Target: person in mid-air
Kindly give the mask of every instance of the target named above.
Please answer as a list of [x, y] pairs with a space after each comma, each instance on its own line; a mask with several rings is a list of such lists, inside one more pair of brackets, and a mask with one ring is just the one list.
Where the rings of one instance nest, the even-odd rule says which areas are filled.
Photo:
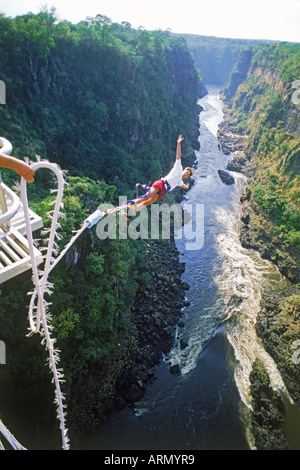
[[1, 155], [1, 148], [0, 150], [0, 167], [1, 167], [14, 170], [28, 182], [30, 183], [34, 181], [34, 172], [30, 166], [26, 163], [25, 162], [14, 157], [3, 154], [3, 152]]
[[184, 139], [180, 134], [177, 140], [176, 158], [175, 163], [171, 171], [164, 177], [157, 180], [152, 184], [150, 189], [149, 194], [141, 199], [136, 199], [130, 202], [128, 205], [127, 215], [130, 216], [135, 215], [136, 211], [139, 211], [148, 206], [154, 203], [161, 198], [168, 192], [174, 189], [179, 186], [185, 189], [189, 189], [189, 184], [185, 184], [182, 179], [187, 179], [193, 175], [193, 169], [189, 167], [183, 168], [181, 162], [181, 143]]

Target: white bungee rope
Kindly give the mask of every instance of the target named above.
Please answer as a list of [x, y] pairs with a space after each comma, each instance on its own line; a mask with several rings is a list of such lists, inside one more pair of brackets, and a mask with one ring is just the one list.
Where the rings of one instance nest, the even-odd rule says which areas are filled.
[[[51, 285], [47, 279], [55, 261], [52, 255], [59, 250], [54, 238], [60, 238], [56, 232], [59, 226], [58, 219], [64, 215], [60, 211], [65, 183], [63, 173], [57, 165], [46, 161], [40, 161], [31, 164], [32, 169], [36, 171], [41, 168], [46, 168], [52, 170], [55, 174], [58, 182], [57, 197], [54, 210], [47, 213], [48, 217], [52, 218], [45, 258], [44, 271], [38, 271], [36, 259], [34, 253], [34, 241], [32, 236], [26, 186], [26, 180], [21, 177], [21, 198], [23, 206], [27, 236], [31, 259], [33, 278], [33, 282], [35, 287], [33, 292], [28, 293], [31, 297], [29, 308], [29, 335], [39, 332], [44, 337], [42, 341], [48, 351], [49, 357], [49, 367], [53, 375], [53, 381], [55, 385], [55, 399], [54, 401], [57, 406], [57, 416], [60, 422], [63, 448], [65, 450], [69, 449], [69, 441], [65, 421], [65, 414], [64, 410], [67, 406], [63, 404], [64, 395], [61, 391], [60, 383], [64, 382], [62, 369], [56, 368], [59, 361], [59, 350], [54, 347], [56, 340], [51, 338], [50, 331], [52, 327], [50, 323], [51, 317], [48, 311], [49, 303], [45, 301], [44, 296], [45, 292], [51, 294]], [[34, 304], [37, 296], [37, 305]], [[34, 316], [34, 310], [36, 311]]]
[[47, 216], [52, 219], [51, 225], [50, 229], [44, 229], [43, 234], [49, 233], [48, 243], [47, 247], [40, 248], [40, 250], [46, 250], [44, 267], [43, 271], [38, 270], [37, 264], [33, 248], [35, 244], [32, 235], [27, 195], [27, 184], [25, 179], [21, 178], [20, 196], [23, 205], [27, 236], [31, 259], [34, 286], [34, 290], [28, 293], [31, 297], [28, 314], [29, 320], [29, 336], [35, 333], [39, 333], [44, 337], [42, 341], [49, 353], [49, 367], [53, 375], [53, 381], [55, 385], [55, 403], [57, 406], [57, 416], [60, 422], [60, 426], [62, 435], [63, 449], [69, 449], [69, 441], [65, 421], [65, 411], [66, 405], [63, 404], [64, 398], [60, 385], [63, 381], [63, 370], [56, 367], [59, 361], [59, 350], [53, 347], [56, 340], [51, 338], [50, 331], [53, 327], [51, 325], [51, 316], [48, 310], [49, 303], [44, 298], [45, 293], [51, 294], [51, 289], [53, 286], [48, 280], [49, 274], [83, 232], [86, 228], [90, 228], [98, 222], [105, 214], [98, 209], [86, 219], [79, 230], [75, 234], [61, 252], [55, 259], [52, 254], [58, 255], [59, 247], [55, 240], [61, 239], [57, 231], [60, 226], [58, 219], [66, 216], [60, 211], [63, 207], [62, 201], [65, 183], [64, 173], [56, 164], [45, 161], [38, 161], [33, 163], [29, 162], [31, 167], [35, 172], [39, 169], [45, 168], [53, 171], [57, 177], [58, 186], [57, 193], [56, 200], [50, 204], [54, 204], [54, 210], [48, 212]]
[[[46, 214], [52, 220], [50, 229], [43, 229], [43, 234], [49, 233], [48, 246], [40, 248], [40, 250], [46, 250], [44, 266], [44, 271], [38, 270], [37, 264], [34, 252], [35, 241], [33, 240], [30, 219], [27, 195], [27, 184], [25, 179], [21, 177], [20, 195], [23, 206], [26, 229], [33, 276], [34, 290], [28, 293], [31, 297], [28, 314], [29, 320], [29, 336], [35, 333], [40, 333], [43, 337], [42, 344], [44, 344], [49, 354], [49, 367], [53, 375], [53, 381], [55, 385], [55, 399], [54, 401], [57, 406], [57, 416], [60, 422], [62, 437], [63, 449], [69, 449], [69, 440], [67, 434], [67, 429], [65, 423], [65, 411], [66, 405], [62, 404], [65, 398], [61, 391], [60, 384], [64, 382], [62, 369], [58, 369], [57, 365], [59, 361], [59, 350], [54, 348], [56, 340], [51, 338], [50, 332], [53, 328], [51, 325], [51, 316], [47, 308], [51, 303], [46, 302], [44, 298], [45, 293], [51, 294], [51, 289], [53, 286], [48, 280], [49, 274], [83, 232], [86, 228], [90, 228], [98, 222], [106, 213], [97, 210], [86, 219], [80, 228], [71, 239], [58, 256], [59, 247], [55, 240], [61, 239], [57, 231], [60, 226], [58, 219], [65, 216], [61, 211], [63, 207], [62, 201], [65, 183], [64, 173], [56, 164], [44, 161], [31, 162], [27, 161], [35, 172], [39, 169], [45, 168], [54, 172], [56, 176], [58, 184], [58, 189], [53, 191], [57, 191], [57, 199], [51, 204], [55, 204], [54, 209]], [[12, 150], [12, 144], [6, 139], [0, 136], [1, 149], [1, 153], [9, 155]], [[0, 420], [0, 430], [3, 434], [1, 426], [5, 427]], [[53, 255], [57, 256], [55, 259]]]

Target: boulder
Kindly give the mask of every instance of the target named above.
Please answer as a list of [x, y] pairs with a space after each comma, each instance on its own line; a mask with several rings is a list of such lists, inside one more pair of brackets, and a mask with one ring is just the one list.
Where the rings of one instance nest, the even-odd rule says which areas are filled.
[[126, 401], [133, 402], [139, 401], [143, 396], [144, 395], [144, 391], [140, 389], [137, 385], [133, 384], [132, 383], [130, 388], [125, 395], [125, 397]]
[[234, 183], [235, 182], [233, 176], [228, 173], [227, 171], [223, 170], [218, 170], [218, 172], [219, 176], [223, 183], [230, 185]]
[[241, 216], [241, 220], [244, 224], [248, 225], [250, 221], [250, 214], [248, 213], [246, 214], [245, 214]]
[[182, 350], [186, 348], [187, 346], [188, 348], [188, 344], [185, 340], [181, 339], [180, 340], [180, 349], [182, 349]]
[[180, 374], [180, 368], [178, 364], [175, 364], [171, 366], [170, 369], [171, 374]]
[[247, 158], [244, 152], [242, 151], [237, 151], [232, 159], [228, 162], [227, 167], [228, 170], [242, 173], [245, 172], [248, 162]]

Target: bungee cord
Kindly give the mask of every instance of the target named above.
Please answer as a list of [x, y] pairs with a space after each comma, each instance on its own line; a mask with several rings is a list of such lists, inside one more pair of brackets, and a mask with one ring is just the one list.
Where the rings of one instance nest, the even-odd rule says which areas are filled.
[[55, 240], [60, 240], [61, 238], [57, 231], [60, 227], [58, 219], [66, 215], [60, 210], [64, 207], [62, 201], [65, 183], [64, 172], [60, 169], [58, 165], [47, 161], [38, 161], [33, 163], [28, 161], [35, 172], [40, 169], [45, 168], [54, 172], [57, 179], [58, 189], [51, 192], [57, 192], [56, 200], [49, 204], [54, 204], [54, 210], [47, 212], [47, 216], [52, 220], [50, 229], [44, 229], [43, 234], [49, 234], [49, 238], [45, 240], [49, 244], [39, 250], [46, 250], [46, 254], [43, 257], [45, 261], [43, 271], [38, 269], [37, 262], [34, 253], [35, 240], [33, 239], [30, 221], [27, 193], [27, 181], [21, 177], [20, 195], [23, 206], [27, 237], [31, 260], [34, 288], [28, 295], [31, 295], [28, 314], [29, 322], [29, 336], [38, 332], [43, 337], [42, 344], [44, 344], [49, 355], [49, 367], [53, 375], [53, 380], [55, 387], [55, 398], [54, 402], [57, 407], [57, 417], [60, 423], [60, 427], [62, 436], [63, 450], [69, 450], [69, 440], [65, 420], [66, 413], [65, 412], [66, 405], [63, 403], [65, 398], [60, 385], [64, 382], [63, 377], [63, 370], [56, 367], [59, 362], [59, 355], [60, 351], [54, 347], [56, 340], [51, 338], [50, 332], [53, 328], [51, 324], [51, 315], [48, 308], [51, 304], [45, 300], [44, 295], [47, 294], [51, 295], [53, 286], [48, 279], [50, 273], [80, 236], [86, 228], [90, 228], [94, 225], [105, 215], [111, 211], [103, 212], [97, 210], [83, 222], [82, 226], [74, 235], [58, 256], [59, 247]]
[[[63, 206], [62, 200], [64, 191], [64, 187], [66, 183], [64, 173], [57, 164], [51, 163], [47, 161], [42, 161], [37, 155], [37, 162], [30, 162], [27, 158], [27, 162], [35, 172], [40, 169], [48, 169], [55, 173], [57, 181], [57, 190], [52, 190], [52, 192], [57, 192], [56, 200], [50, 204], [54, 204], [54, 209], [46, 213], [47, 217], [51, 219], [51, 227], [42, 231], [43, 235], [50, 234], [44, 242], [48, 242], [46, 247], [41, 247], [40, 251], [45, 250], [43, 271], [38, 268], [34, 247], [38, 243], [33, 239], [31, 225], [27, 194], [27, 181], [22, 176], [20, 187], [20, 198], [22, 202], [30, 257], [31, 259], [32, 279], [34, 286], [33, 291], [27, 293], [31, 296], [28, 313], [29, 325], [29, 332], [28, 336], [38, 333], [42, 336], [42, 342], [49, 354], [48, 363], [53, 376], [52, 382], [55, 384], [55, 397], [54, 402], [57, 407], [57, 417], [60, 423], [62, 439], [62, 445], [64, 450], [69, 450], [69, 439], [65, 420], [66, 414], [65, 410], [66, 406], [64, 403], [65, 397], [61, 390], [61, 385], [64, 381], [63, 369], [57, 367], [60, 359], [59, 356], [60, 351], [55, 347], [56, 339], [51, 338], [51, 332], [53, 328], [51, 324], [51, 315], [48, 308], [51, 304], [44, 299], [45, 294], [51, 295], [53, 286], [48, 279], [50, 273], [87, 227], [90, 228], [102, 218], [105, 214], [98, 210], [86, 220], [64, 248], [58, 256], [60, 248], [56, 241], [62, 239], [57, 231], [60, 227], [58, 219], [66, 216], [61, 210]], [[22, 448], [21, 444], [16, 444], [11, 434], [6, 429], [3, 423], [0, 420], [0, 433], [7, 437], [13, 448]], [[12, 144], [6, 139], [1, 136], [0, 141], [2, 145], [1, 152], [4, 154], [10, 154], [12, 150]], [[0, 440], [0, 449], [4, 448]]]
[[[42, 256], [44, 263], [43, 271], [38, 268], [34, 247], [37, 245], [37, 241], [33, 239], [31, 226], [27, 193], [27, 181], [21, 176], [20, 193], [20, 197], [23, 207], [26, 231], [31, 261], [32, 279], [34, 286], [32, 291], [27, 294], [31, 296], [29, 304], [28, 316], [29, 322], [29, 332], [28, 336], [38, 333], [42, 336], [42, 345], [44, 345], [49, 354], [48, 363], [53, 376], [52, 382], [55, 384], [55, 397], [54, 402], [57, 407], [57, 417], [60, 423], [63, 450], [69, 450], [69, 444], [68, 432], [66, 426], [66, 406], [64, 403], [65, 397], [61, 390], [61, 385], [64, 381], [63, 369], [57, 367], [60, 360], [59, 353], [59, 349], [55, 347], [56, 339], [51, 338], [51, 332], [53, 328], [51, 324], [51, 315], [48, 307], [52, 304], [44, 299], [45, 294], [51, 295], [52, 291], [53, 285], [48, 279], [52, 270], [60, 261], [66, 253], [80, 236], [86, 228], [90, 228], [100, 221], [106, 215], [121, 210], [124, 205], [103, 212], [98, 209], [83, 222], [81, 227], [74, 235], [69, 242], [59, 254], [60, 248], [56, 241], [62, 239], [57, 231], [60, 227], [58, 219], [66, 215], [62, 212], [63, 206], [62, 199], [66, 182], [63, 172], [58, 165], [47, 161], [43, 161], [37, 156], [38, 162], [30, 162], [27, 158], [27, 162], [35, 172], [40, 169], [46, 169], [51, 170], [55, 174], [57, 181], [57, 189], [50, 192], [57, 192], [56, 200], [49, 204], [54, 204], [54, 209], [45, 214], [51, 219], [51, 226], [42, 231], [42, 235], [50, 235], [43, 241], [48, 242], [46, 247], [40, 247], [39, 251], [46, 251], [46, 254]], [[4, 152], [10, 154], [12, 147], [10, 142], [1, 137], [1, 142], [5, 148], [0, 149]], [[0, 432], [4, 435], [5, 428], [0, 420]], [[3, 447], [0, 440], [0, 448]], [[12, 446], [16, 448], [13, 442]]]
[[[54, 402], [57, 407], [57, 418], [59, 419], [62, 438], [63, 450], [69, 450], [69, 439], [67, 435], [67, 430], [65, 422], [65, 410], [66, 406], [63, 402], [65, 398], [60, 386], [64, 382], [62, 369], [58, 369], [57, 365], [59, 361], [59, 350], [53, 346], [57, 340], [51, 338], [50, 330], [52, 330], [51, 321], [51, 316], [48, 310], [50, 303], [46, 302], [44, 298], [45, 293], [51, 294], [51, 289], [53, 286], [48, 280], [49, 273], [55, 261], [52, 254], [58, 250], [58, 246], [54, 239], [57, 238], [58, 218], [64, 215], [59, 211], [62, 206], [62, 200], [65, 182], [63, 173], [57, 165], [46, 161], [39, 161], [31, 165], [33, 170], [36, 171], [41, 168], [45, 168], [49, 169], [55, 173], [58, 183], [58, 187], [54, 210], [46, 214], [52, 219], [49, 235], [45, 258], [44, 270], [39, 272], [33, 248], [34, 244], [31, 228], [26, 186], [26, 181], [22, 176], [21, 181], [21, 199], [23, 206], [27, 236], [31, 259], [34, 287], [34, 291], [27, 294], [31, 296], [29, 308], [29, 335], [39, 332], [43, 338], [42, 341], [49, 355], [49, 367], [53, 375], [53, 380], [55, 387], [55, 398]], [[37, 301], [35, 306], [36, 297]]]

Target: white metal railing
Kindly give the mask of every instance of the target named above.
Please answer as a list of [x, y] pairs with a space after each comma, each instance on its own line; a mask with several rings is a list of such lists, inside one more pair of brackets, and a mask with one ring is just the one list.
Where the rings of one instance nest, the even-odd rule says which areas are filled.
[[[18, 196], [12, 191], [2, 182], [1, 173], [0, 174], [0, 209], [2, 214], [0, 214], [0, 225], [6, 223], [6, 226], [9, 227], [9, 221], [17, 212], [19, 208], [20, 204], [20, 200]], [[2, 145], [0, 149], [0, 153], [6, 155], [11, 154], [12, 150], [12, 144], [8, 140], [3, 137], [0, 137], [0, 144]], [[10, 198], [12, 202], [10, 209], [9, 210], [7, 206], [6, 197]]]
[[[20, 204], [20, 200], [16, 193], [15, 193], [1, 181], [1, 173], [0, 175], [0, 207], [2, 214], [0, 214], [0, 225], [4, 224], [5, 223], [11, 219], [17, 212], [19, 208]], [[12, 203], [9, 209], [8, 210], [6, 199], [6, 197], [10, 198], [12, 202]]]
[[[31, 268], [31, 256], [27, 239], [23, 237], [25, 230], [24, 209], [22, 205], [21, 200], [15, 192], [2, 182], [0, 172], [0, 284]], [[0, 155], [9, 155], [12, 151], [12, 144], [6, 139], [0, 136]], [[37, 230], [43, 226], [42, 219], [38, 216], [28, 209], [30, 216], [31, 230]], [[42, 256], [39, 250], [34, 247], [34, 254], [37, 264], [42, 263]]]
[[12, 151], [12, 145], [6, 138], [2, 137], [0, 137], [0, 144], [2, 144], [2, 146], [0, 150], [0, 152], [6, 155], [10, 155]]
[[[12, 191], [2, 182], [1, 173], [0, 174], [0, 208], [2, 215], [0, 213], [0, 226], [6, 222], [6, 226], [9, 227], [9, 221], [17, 212], [19, 208], [20, 204], [20, 200], [18, 196]], [[26, 450], [15, 438], [11, 433], [5, 426], [0, 419], [0, 432], [5, 438], [12, 448], [16, 450]], [[0, 144], [2, 144], [0, 151], [0, 153], [7, 155], [11, 154], [12, 148], [12, 144], [6, 139], [0, 136]], [[9, 209], [7, 208], [6, 197], [11, 199], [12, 203]], [[0, 440], [0, 450], [5, 450], [5, 448]], [[11, 243], [14, 243], [19, 251], [22, 249], [12, 240]], [[3, 242], [0, 240], [1, 244]]]

